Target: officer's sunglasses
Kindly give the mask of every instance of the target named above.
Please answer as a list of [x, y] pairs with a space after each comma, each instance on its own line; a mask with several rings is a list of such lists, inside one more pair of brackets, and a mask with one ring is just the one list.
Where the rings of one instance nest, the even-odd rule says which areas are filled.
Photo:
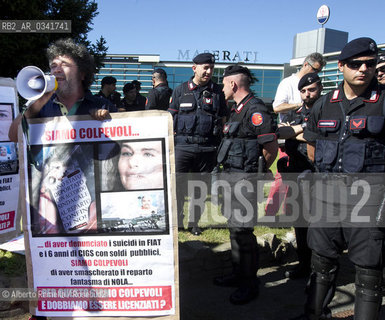
[[375, 59], [372, 59], [368, 60], [351, 60], [346, 62], [347, 67], [353, 70], [357, 70], [358, 69], [364, 64], [365, 64], [367, 68], [374, 68], [377, 64], [377, 60]]

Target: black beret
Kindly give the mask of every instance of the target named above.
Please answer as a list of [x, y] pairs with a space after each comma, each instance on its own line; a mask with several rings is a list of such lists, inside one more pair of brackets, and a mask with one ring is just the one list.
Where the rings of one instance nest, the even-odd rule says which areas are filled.
[[232, 65], [225, 68], [223, 75], [223, 77], [225, 77], [238, 74], [244, 74], [251, 78], [252, 78], [251, 74], [248, 68], [238, 65]]
[[378, 55], [377, 62], [377, 68], [381, 66], [385, 63], [385, 55], [380, 55], [379, 57]]
[[115, 77], [109, 76], [107, 76], [103, 78], [101, 82], [102, 87], [104, 85], [115, 84], [117, 81]]
[[300, 80], [298, 86], [298, 90], [300, 90], [304, 87], [320, 81], [320, 79], [317, 73], [311, 73], [304, 75]]
[[195, 64], [214, 64], [215, 62], [215, 58], [213, 54], [209, 53], [201, 53], [194, 57], [193, 62]]
[[131, 91], [132, 89], [136, 89], [135, 85], [131, 82], [132, 83], [126, 83], [123, 88], [123, 93], [125, 93]]
[[350, 58], [354, 57], [370, 55], [377, 55], [378, 51], [377, 45], [375, 41], [373, 39], [366, 37], [362, 37], [353, 40], [346, 44], [338, 58], [339, 61], [344, 61]]

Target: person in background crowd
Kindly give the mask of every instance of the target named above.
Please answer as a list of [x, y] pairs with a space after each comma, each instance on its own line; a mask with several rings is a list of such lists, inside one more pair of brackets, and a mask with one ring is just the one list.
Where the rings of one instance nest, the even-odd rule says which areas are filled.
[[119, 112], [132, 111], [140, 111], [144, 110], [144, 105], [142, 106], [137, 103], [137, 90], [134, 85], [133, 83], [126, 83], [123, 88], [123, 91], [124, 97], [121, 101], [121, 104], [119, 108]]
[[377, 79], [380, 84], [385, 85], [385, 55], [382, 55], [378, 57], [377, 62], [376, 73]]
[[[285, 139], [285, 150], [288, 157], [282, 157], [277, 164], [277, 169], [281, 174], [285, 182], [285, 174], [287, 173], [287, 179], [293, 180], [299, 184], [301, 183], [296, 176], [303, 172], [314, 172], [314, 166], [307, 156], [307, 144], [303, 137], [303, 132], [308, 120], [311, 109], [314, 104], [321, 95], [322, 87], [321, 81], [316, 73], [310, 73], [303, 76], [299, 81], [298, 88], [303, 102], [302, 106], [285, 114], [281, 122], [277, 131], [277, 136], [281, 139]], [[301, 189], [298, 200], [300, 212], [298, 221], [295, 221], [295, 231], [297, 247], [297, 252], [299, 264], [293, 269], [285, 272], [286, 277], [292, 279], [307, 277], [310, 273], [311, 251], [308, 247], [307, 242], [307, 224], [303, 217], [305, 212], [302, 206]], [[287, 215], [292, 207], [286, 206], [286, 213]], [[293, 194], [289, 186], [288, 193]]]
[[141, 86], [141, 82], [140, 82], [137, 80], [133, 80], [132, 83], [136, 89], [137, 94], [136, 95], [136, 103], [139, 107], [143, 107], [144, 109], [146, 102], [146, 98], [142, 95], [140, 94]]
[[298, 84], [300, 80], [305, 74], [312, 73], [319, 73], [323, 68], [327, 64], [321, 53], [315, 52], [308, 55], [305, 59], [300, 70], [296, 73], [282, 80], [279, 85], [277, 89], [273, 105], [274, 112], [279, 114], [282, 120], [283, 115], [289, 111], [296, 109], [302, 106], [302, 102], [300, 94], [298, 90]]
[[[306, 74], [311, 73], [319, 73], [326, 64], [326, 62], [321, 53], [315, 52], [310, 54], [305, 58], [301, 68], [298, 72], [282, 80], [278, 86], [273, 104], [274, 112], [279, 114], [279, 120], [281, 121], [283, 116], [288, 112], [302, 106], [302, 102], [298, 87], [299, 80]], [[277, 214], [282, 203], [284, 203], [283, 207], [285, 208], [285, 201], [287, 189], [287, 186], [282, 183], [282, 179], [279, 172], [275, 175], [275, 180], [270, 189], [265, 210], [267, 215], [273, 215]], [[279, 156], [280, 158], [286, 156], [284, 148], [280, 148]]]
[[146, 110], [155, 109], [163, 110], [167, 110], [169, 106], [169, 103], [172, 92], [172, 90], [168, 87], [167, 76], [166, 72], [163, 69], [159, 68], [155, 69], [152, 75], [152, 80], [153, 88], [148, 93], [146, 104]]
[[120, 104], [120, 99], [121, 95], [116, 91], [116, 83], [117, 81], [115, 77], [109, 76], [107, 76], [102, 79], [101, 84], [101, 90], [96, 94], [94, 95], [108, 99], [110, 101], [118, 108]]
[[[168, 110], [172, 115], [174, 120], [175, 136], [175, 151], [176, 179], [178, 191], [177, 196], [178, 223], [181, 228], [183, 225], [183, 216], [184, 198], [187, 193], [187, 182], [186, 176], [188, 172], [197, 173], [197, 172], [210, 174], [216, 164], [216, 151], [220, 141], [220, 130], [227, 114], [227, 109], [225, 100], [220, 86], [211, 80], [213, 74], [215, 59], [213, 55], [209, 53], [203, 53], [196, 56], [193, 60], [193, 68], [194, 75], [190, 80], [179, 85], [173, 92]], [[197, 211], [193, 212], [193, 216], [189, 224], [190, 231], [195, 235], [201, 234], [201, 230], [198, 226], [198, 222], [202, 213]]]

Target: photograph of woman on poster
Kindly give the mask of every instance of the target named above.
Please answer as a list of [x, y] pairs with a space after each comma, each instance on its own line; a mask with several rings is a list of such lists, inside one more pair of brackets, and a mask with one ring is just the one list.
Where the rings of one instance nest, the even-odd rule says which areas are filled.
[[159, 141], [146, 141], [134, 142], [127, 141], [123, 142], [118, 142], [110, 153], [115, 153], [113, 157], [107, 157], [107, 159], [102, 167], [102, 190], [105, 191], [143, 190], [150, 189], [159, 189], [164, 187], [162, 143]]
[[12, 104], [0, 104], [0, 141], [10, 141], [8, 136], [8, 132], [13, 119], [12, 106]]

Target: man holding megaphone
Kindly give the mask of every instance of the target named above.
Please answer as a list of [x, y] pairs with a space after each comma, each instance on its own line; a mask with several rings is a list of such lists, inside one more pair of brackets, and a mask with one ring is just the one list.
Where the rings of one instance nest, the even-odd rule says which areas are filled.
[[109, 117], [109, 112], [117, 112], [116, 107], [104, 99], [92, 95], [89, 88], [93, 81], [95, 69], [93, 58], [89, 53], [85, 46], [76, 44], [70, 39], [62, 40], [57, 41], [48, 48], [47, 55], [51, 71], [51, 76], [44, 75], [41, 70], [35, 67], [27, 67], [20, 71], [16, 81], [19, 93], [25, 98], [29, 100], [28, 107], [24, 113], [19, 115], [12, 123], [9, 132], [9, 137], [11, 141], [17, 142], [18, 138], [17, 135], [18, 127], [21, 122], [22, 116], [29, 118], [51, 117], [73, 115], [83, 115], [90, 114], [95, 120], [104, 120]]
[[[18, 138], [18, 127], [20, 124], [23, 116], [27, 118], [35, 118], [90, 114], [95, 120], [103, 120], [109, 117], [109, 112], [117, 112], [116, 107], [107, 100], [92, 95], [89, 89], [94, 77], [95, 67], [93, 59], [87, 50], [85, 46], [76, 44], [70, 39], [66, 39], [57, 41], [48, 48], [47, 52], [51, 73], [51, 75], [45, 75], [38, 67], [27, 67], [20, 71], [16, 81], [17, 88], [21, 96], [28, 100], [26, 111], [18, 115], [11, 125], [8, 134], [11, 141], [17, 142]], [[47, 211], [45, 216], [39, 217], [39, 223], [46, 223], [57, 219], [58, 213], [54, 211]], [[89, 226], [95, 225], [96, 221], [96, 212], [91, 204], [89, 210]], [[54, 202], [49, 193], [44, 193], [46, 202]], [[46, 317], [41, 317], [33, 316], [30, 318], [36, 320], [46, 319]]]

